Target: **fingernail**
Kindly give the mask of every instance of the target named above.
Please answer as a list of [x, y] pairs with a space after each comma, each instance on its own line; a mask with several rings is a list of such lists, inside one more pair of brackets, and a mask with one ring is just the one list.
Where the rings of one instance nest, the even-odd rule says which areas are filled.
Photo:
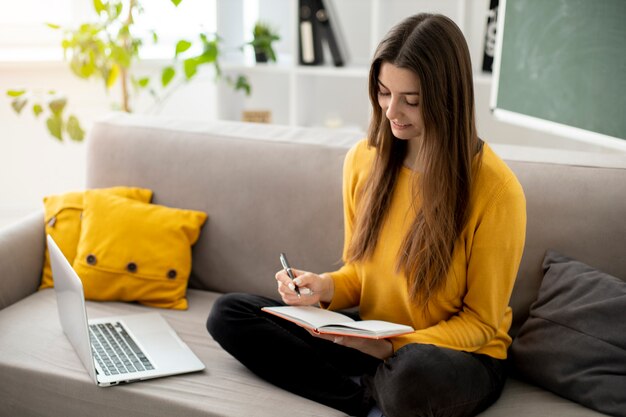
[[288, 286], [292, 291], [295, 291], [295, 285], [293, 283], [289, 283]]
[[297, 285], [301, 285], [301, 280], [299, 278], [295, 278], [293, 282]]

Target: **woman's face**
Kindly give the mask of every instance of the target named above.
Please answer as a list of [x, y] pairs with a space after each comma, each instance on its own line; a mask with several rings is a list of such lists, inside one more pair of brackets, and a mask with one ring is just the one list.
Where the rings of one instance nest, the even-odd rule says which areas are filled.
[[420, 84], [418, 76], [412, 71], [407, 69], [397, 67], [392, 64], [387, 62], [383, 62], [379, 71], [378, 84], [378, 102], [390, 123], [392, 131], [395, 137], [399, 139], [420, 141], [423, 134], [423, 121], [421, 107]]

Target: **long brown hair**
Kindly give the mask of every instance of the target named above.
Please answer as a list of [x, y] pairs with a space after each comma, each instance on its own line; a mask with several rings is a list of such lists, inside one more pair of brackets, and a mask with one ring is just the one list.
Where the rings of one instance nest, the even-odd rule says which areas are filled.
[[374, 164], [360, 199], [354, 233], [347, 252], [348, 261], [364, 260], [371, 256], [376, 245], [379, 232], [389, 206], [396, 179], [407, 153], [407, 141], [394, 139], [389, 122], [378, 103], [379, 84], [378, 77], [382, 63], [390, 63], [397, 67], [411, 70], [418, 76], [420, 83], [420, 106], [424, 127], [423, 139], [419, 146], [419, 160], [424, 171], [414, 178], [414, 198], [416, 218], [404, 237], [397, 259], [397, 270], [405, 272], [410, 295], [418, 305], [426, 306], [432, 295], [443, 287], [451, 261], [454, 244], [466, 223], [473, 173], [473, 160], [482, 145], [475, 128], [473, 81], [470, 57], [466, 42], [460, 30], [453, 21], [443, 15], [419, 14], [406, 19], [390, 30], [376, 50], [369, 73], [369, 94], [373, 112], [368, 133], [368, 143], [377, 150]]

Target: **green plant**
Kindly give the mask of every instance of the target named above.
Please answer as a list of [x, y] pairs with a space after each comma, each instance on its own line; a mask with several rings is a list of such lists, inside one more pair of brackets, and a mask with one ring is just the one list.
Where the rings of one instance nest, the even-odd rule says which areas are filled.
[[257, 62], [265, 62], [269, 59], [271, 61], [276, 62], [276, 55], [271, 43], [280, 39], [280, 37], [275, 29], [267, 23], [261, 21], [257, 21], [253, 29], [253, 40], [248, 44], [253, 45], [257, 59]]
[[[139, 53], [146, 41], [133, 33], [136, 21], [144, 12], [139, 0], [93, 0], [93, 6], [98, 17], [96, 22], [80, 24], [78, 28], [64, 28], [48, 22], [50, 28], [63, 31], [62, 47], [72, 73], [83, 79], [100, 79], [108, 91], [118, 84], [121, 90], [121, 102], [115, 107], [126, 112], [132, 112], [131, 96], [147, 88], [158, 103], [167, 97], [182, 83], [190, 81], [197, 73], [199, 67], [210, 64], [214, 66], [217, 79], [223, 79], [236, 90], [242, 90], [249, 95], [251, 88], [246, 77], [240, 75], [235, 79], [223, 77], [218, 60], [220, 52], [219, 46], [220, 38], [216, 34], [200, 33], [196, 42], [199, 48], [194, 48], [194, 42], [184, 38], [177, 42], [172, 63], [162, 68], [159, 82], [161, 91], [159, 92], [150, 77], [137, 75], [133, 69], [135, 64], [140, 60]], [[66, 132], [72, 140], [81, 141], [84, 137], [84, 131], [75, 115], [65, 115], [68, 99], [55, 91], [39, 91], [23, 89], [12, 89], [7, 91], [13, 109], [18, 115], [30, 102], [35, 117], [47, 113], [46, 124], [49, 134], [62, 141]], [[159, 42], [158, 34], [152, 30], [150, 42]], [[177, 73], [182, 73], [179, 84], [172, 83]], [[170, 0], [177, 7], [183, 0]], [[200, 50], [202, 52], [190, 55], [192, 50]]]

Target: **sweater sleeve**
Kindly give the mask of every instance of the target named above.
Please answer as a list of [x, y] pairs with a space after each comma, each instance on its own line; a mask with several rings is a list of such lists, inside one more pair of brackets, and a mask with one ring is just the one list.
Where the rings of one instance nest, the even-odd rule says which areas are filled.
[[343, 170], [343, 186], [342, 190], [344, 214], [344, 242], [343, 255], [344, 265], [339, 270], [329, 273], [333, 280], [334, 286], [334, 293], [333, 298], [330, 304], [322, 303], [322, 307], [334, 310], [343, 309], [353, 307], [359, 304], [361, 289], [361, 282], [355, 264], [347, 262], [347, 252], [352, 236], [354, 226], [356, 207], [357, 187], [360, 177], [362, 171], [358, 169], [359, 149], [367, 145], [364, 140], [351, 148], [348, 152], [344, 161]]
[[472, 352], [478, 350], [492, 340], [496, 335], [506, 317], [510, 317], [508, 304], [519, 266], [525, 241], [526, 219], [526, 206], [522, 188], [516, 178], [510, 177], [495, 196], [479, 222], [475, 225], [467, 267], [467, 289], [462, 301], [462, 307], [457, 314], [432, 326], [401, 337], [393, 338], [394, 351], [407, 344], [412, 343], [434, 344], [443, 347]]

